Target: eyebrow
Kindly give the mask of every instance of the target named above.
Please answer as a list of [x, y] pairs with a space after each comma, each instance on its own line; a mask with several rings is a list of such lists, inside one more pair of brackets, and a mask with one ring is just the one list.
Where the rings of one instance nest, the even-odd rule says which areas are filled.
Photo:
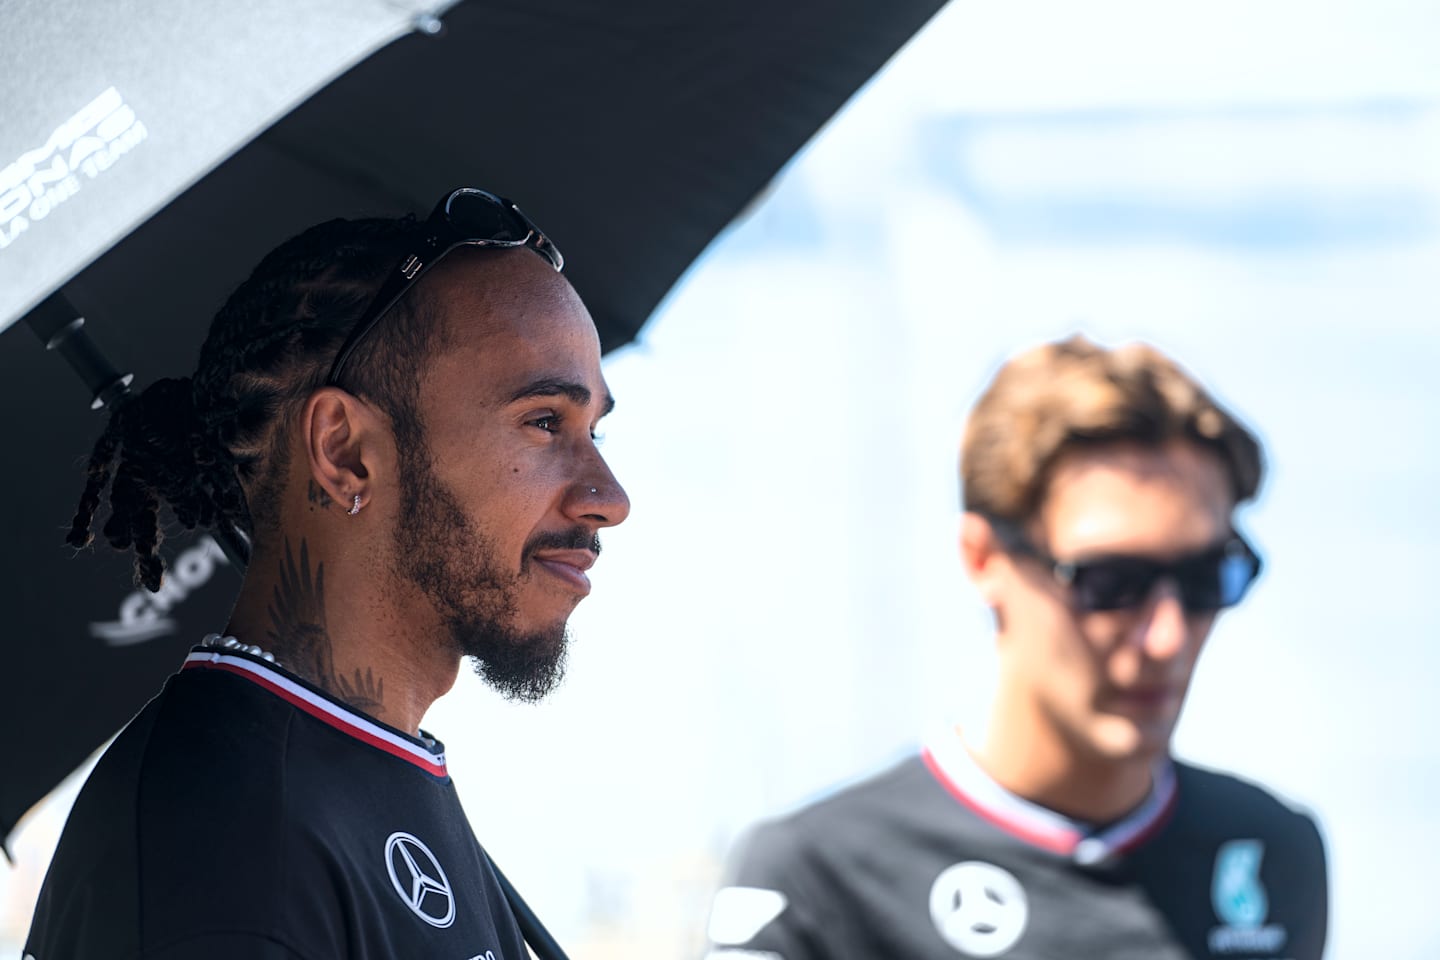
[[[528, 383], [509, 398], [509, 403], [537, 397], [562, 396], [579, 406], [588, 406], [593, 398], [589, 388], [583, 384], [559, 378], [543, 378]], [[607, 391], [601, 405], [600, 418], [607, 415], [615, 408], [615, 400]]]

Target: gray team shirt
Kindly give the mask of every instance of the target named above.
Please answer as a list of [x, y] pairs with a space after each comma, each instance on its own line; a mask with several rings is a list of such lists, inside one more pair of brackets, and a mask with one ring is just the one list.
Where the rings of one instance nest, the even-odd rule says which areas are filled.
[[1177, 762], [1159, 766], [1150, 796], [1128, 816], [1103, 828], [1076, 822], [1010, 794], [980, 771], [956, 737], [942, 738], [889, 770], [789, 816], [757, 827], [742, 847], [711, 910], [708, 960], [957, 960], [961, 958], [1165, 960], [1208, 958], [1215, 960], [1320, 960], [1327, 926], [1327, 873], [1323, 844], [1314, 822], [1251, 783]]

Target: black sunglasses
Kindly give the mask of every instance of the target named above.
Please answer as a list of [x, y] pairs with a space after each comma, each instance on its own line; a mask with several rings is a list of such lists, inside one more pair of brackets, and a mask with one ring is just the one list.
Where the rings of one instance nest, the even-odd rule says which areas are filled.
[[1008, 553], [1032, 558], [1050, 569], [1057, 582], [1069, 589], [1072, 606], [1079, 612], [1115, 611], [1140, 607], [1152, 597], [1157, 584], [1164, 578], [1176, 583], [1183, 608], [1190, 613], [1210, 613], [1239, 604], [1262, 570], [1262, 559], [1238, 533], [1224, 543], [1169, 561], [1134, 555], [1113, 555], [1062, 563], [1033, 544], [1013, 521], [989, 520]]
[[427, 271], [457, 247], [470, 246], [502, 248], [529, 247], [549, 262], [558, 273], [564, 267], [564, 258], [547, 236], [511, 201], [476, 188], [459, 188], [442, 197], [420, 230], [414, 247], [383, 284], [338, 351], [326, 380], [327, 387], [337, 385], [354, 350], [387, 313]]

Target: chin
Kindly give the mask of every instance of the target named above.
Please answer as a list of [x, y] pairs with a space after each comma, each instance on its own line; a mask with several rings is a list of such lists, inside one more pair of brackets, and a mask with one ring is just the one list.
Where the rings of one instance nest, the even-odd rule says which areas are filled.
[[513, 619], [510, 626], [514, 636], [528, 643], [545, 643], [553, 645], [563, 643], [568, 634], [569, 609], [557, 610], [552, 603], [549, 610], [533, 610], [528, 616], [518, 616]]
[[513, 619], [516, 627], [527, 632], [542, 632], [553, 628], [564, 629], [570, 617], [585, 596], [568, 590], [536, 589], [519, 596]]
[[1107, 717], [1101, 719], [1091, 733], [1090, 742], [1096, 753], [1108, 760], [1115, 762], [1151, 762], [1168, 753], [1173, 724], [1141, 724], [1126, 718]]

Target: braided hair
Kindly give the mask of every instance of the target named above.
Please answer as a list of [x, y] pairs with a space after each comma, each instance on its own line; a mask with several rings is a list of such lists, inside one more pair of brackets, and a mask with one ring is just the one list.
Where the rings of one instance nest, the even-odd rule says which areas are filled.
[[[163, 539], [162, 506], [184, 530], [230, 525], [254, 539], [278, 528], [280, 495], [287, 464], [288, 427], [310, 393], [323, 384], [336, 351], [390, 270], [398, 263], [417, 228], [413, 217], [398, 219], [333, 220], [308, 229], [270, 252], [228, 299], [213, 320], [193, 377], [159, 380], [114, 410], [89, 459], [86, 484], [66, 541], [75, 548], [89, 546], [104, 490], [109, 483], [109, 515], [100, 532], [114, 549], [135, 551], [135, 584], [158, 591], [166, 565], [158, 549]], [[417, 367], [445, 335], [420, 291], [412, 291], [356, 350], [345, 377], [345, 388], [383, 408], [402, 437], [420, 437]]]

